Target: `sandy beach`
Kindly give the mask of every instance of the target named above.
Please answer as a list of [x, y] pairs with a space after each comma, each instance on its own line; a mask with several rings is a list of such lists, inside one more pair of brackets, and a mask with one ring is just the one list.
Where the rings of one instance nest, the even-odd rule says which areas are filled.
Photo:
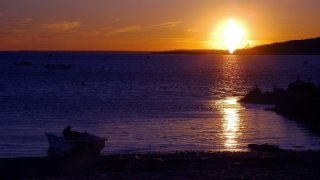
[[1, 179], [101, 179], [197, 179], [316, 179], [320, 174], [320, 151], [304, 151], [302, 152], [261, 153], [249, 152], [186, 152], [164, 153], [126, 154], [120, 154], [106, 155], [94, 158], [74, 157], [63, 158], [55, 157], [46, 157], [38, 158], [34, 157], [26, 158], [6, 158], [0, 159], [0, 171]]

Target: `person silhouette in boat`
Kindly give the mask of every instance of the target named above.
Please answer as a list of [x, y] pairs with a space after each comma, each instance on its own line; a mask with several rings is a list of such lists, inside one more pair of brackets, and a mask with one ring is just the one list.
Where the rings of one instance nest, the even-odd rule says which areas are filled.
[[80, 137], [80, 132], [70, 130], [73, 128], [71, 126], [67, 126], [63, 131], [62, 133], [64, 137], [64, 138], [69, 139], [79, 139]]

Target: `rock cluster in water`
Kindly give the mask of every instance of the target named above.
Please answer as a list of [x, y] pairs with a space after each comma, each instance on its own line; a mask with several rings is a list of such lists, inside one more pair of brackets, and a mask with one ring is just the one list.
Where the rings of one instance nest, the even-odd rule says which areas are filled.
[[273, 104], [275, 105], [273, 109], [276, 112], [292, 119], [295, 119], [310, 123], [312, 123], [313, 128], [320, 130], [320, 87], [315, 85], [312, 83], [303, 81], [299, 79], [294, 82], [290, 84], [287, 89], [275, 88], [270, 92], [262, 92], [259, 88], [255, 88], [250, 91], [245, 97], [240, 100], [240, 102], [248, 103], [265, 104]]

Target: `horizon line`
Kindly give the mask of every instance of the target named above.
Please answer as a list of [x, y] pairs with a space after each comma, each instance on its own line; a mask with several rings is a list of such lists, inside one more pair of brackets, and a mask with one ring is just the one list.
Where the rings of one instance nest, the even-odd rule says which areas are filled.
[[[6, 52], [100, 52], [119, 53], [155, 53], [168, 52], [187, 51], [217, 51], [221, 52], [228, 51], [227, 49], [214, 49], [205, 48], [201, 49], [177, 49], [157, 50], [66, 50], [68, 49], [62, 50], [44, 50], [46, 49], [40, 50], [42, 49], [32, 50], [28, 49], [24, 50], [0, 50], [1, 53]], [[254, 48], [262, 46], [271, 45], [290, 42], [297, 41], [311, 40], [320, 39], [319, 35], [318, 37], [307, 38], [303, 39], [295, 39], [291, 40], [274, 42], [270, 43], [263, 44], [251, 47], [240, 48], [236, 50], [245, 50]]]

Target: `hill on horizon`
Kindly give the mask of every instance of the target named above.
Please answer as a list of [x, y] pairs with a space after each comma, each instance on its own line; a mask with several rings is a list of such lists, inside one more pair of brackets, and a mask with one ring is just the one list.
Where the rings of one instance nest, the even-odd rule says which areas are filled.
[[[320, 37], [316, 37], [318, 38], [314, 38], [299, 40], [293, 40], [282, 42], [277, 42], [275, 43], [262, 45], [246, 49], [239, 49], [234, 52], [235, 55], [320, 55]], [[156, 53], [175, 54], [212, 54], [225, 55], [229, 54], [227, 50], [175, 50], [171, 51], [158, 52]]]
[[282, 42], [278, 42], [270, 44], [262, 45], [247, 49], [240, 49], [235, 52], [235, 54], [249, 54], [270, 55], [320, 55], [320, 37], [316, 37], [318, 38], [305, 39], [301, 40], [293, 40]]

